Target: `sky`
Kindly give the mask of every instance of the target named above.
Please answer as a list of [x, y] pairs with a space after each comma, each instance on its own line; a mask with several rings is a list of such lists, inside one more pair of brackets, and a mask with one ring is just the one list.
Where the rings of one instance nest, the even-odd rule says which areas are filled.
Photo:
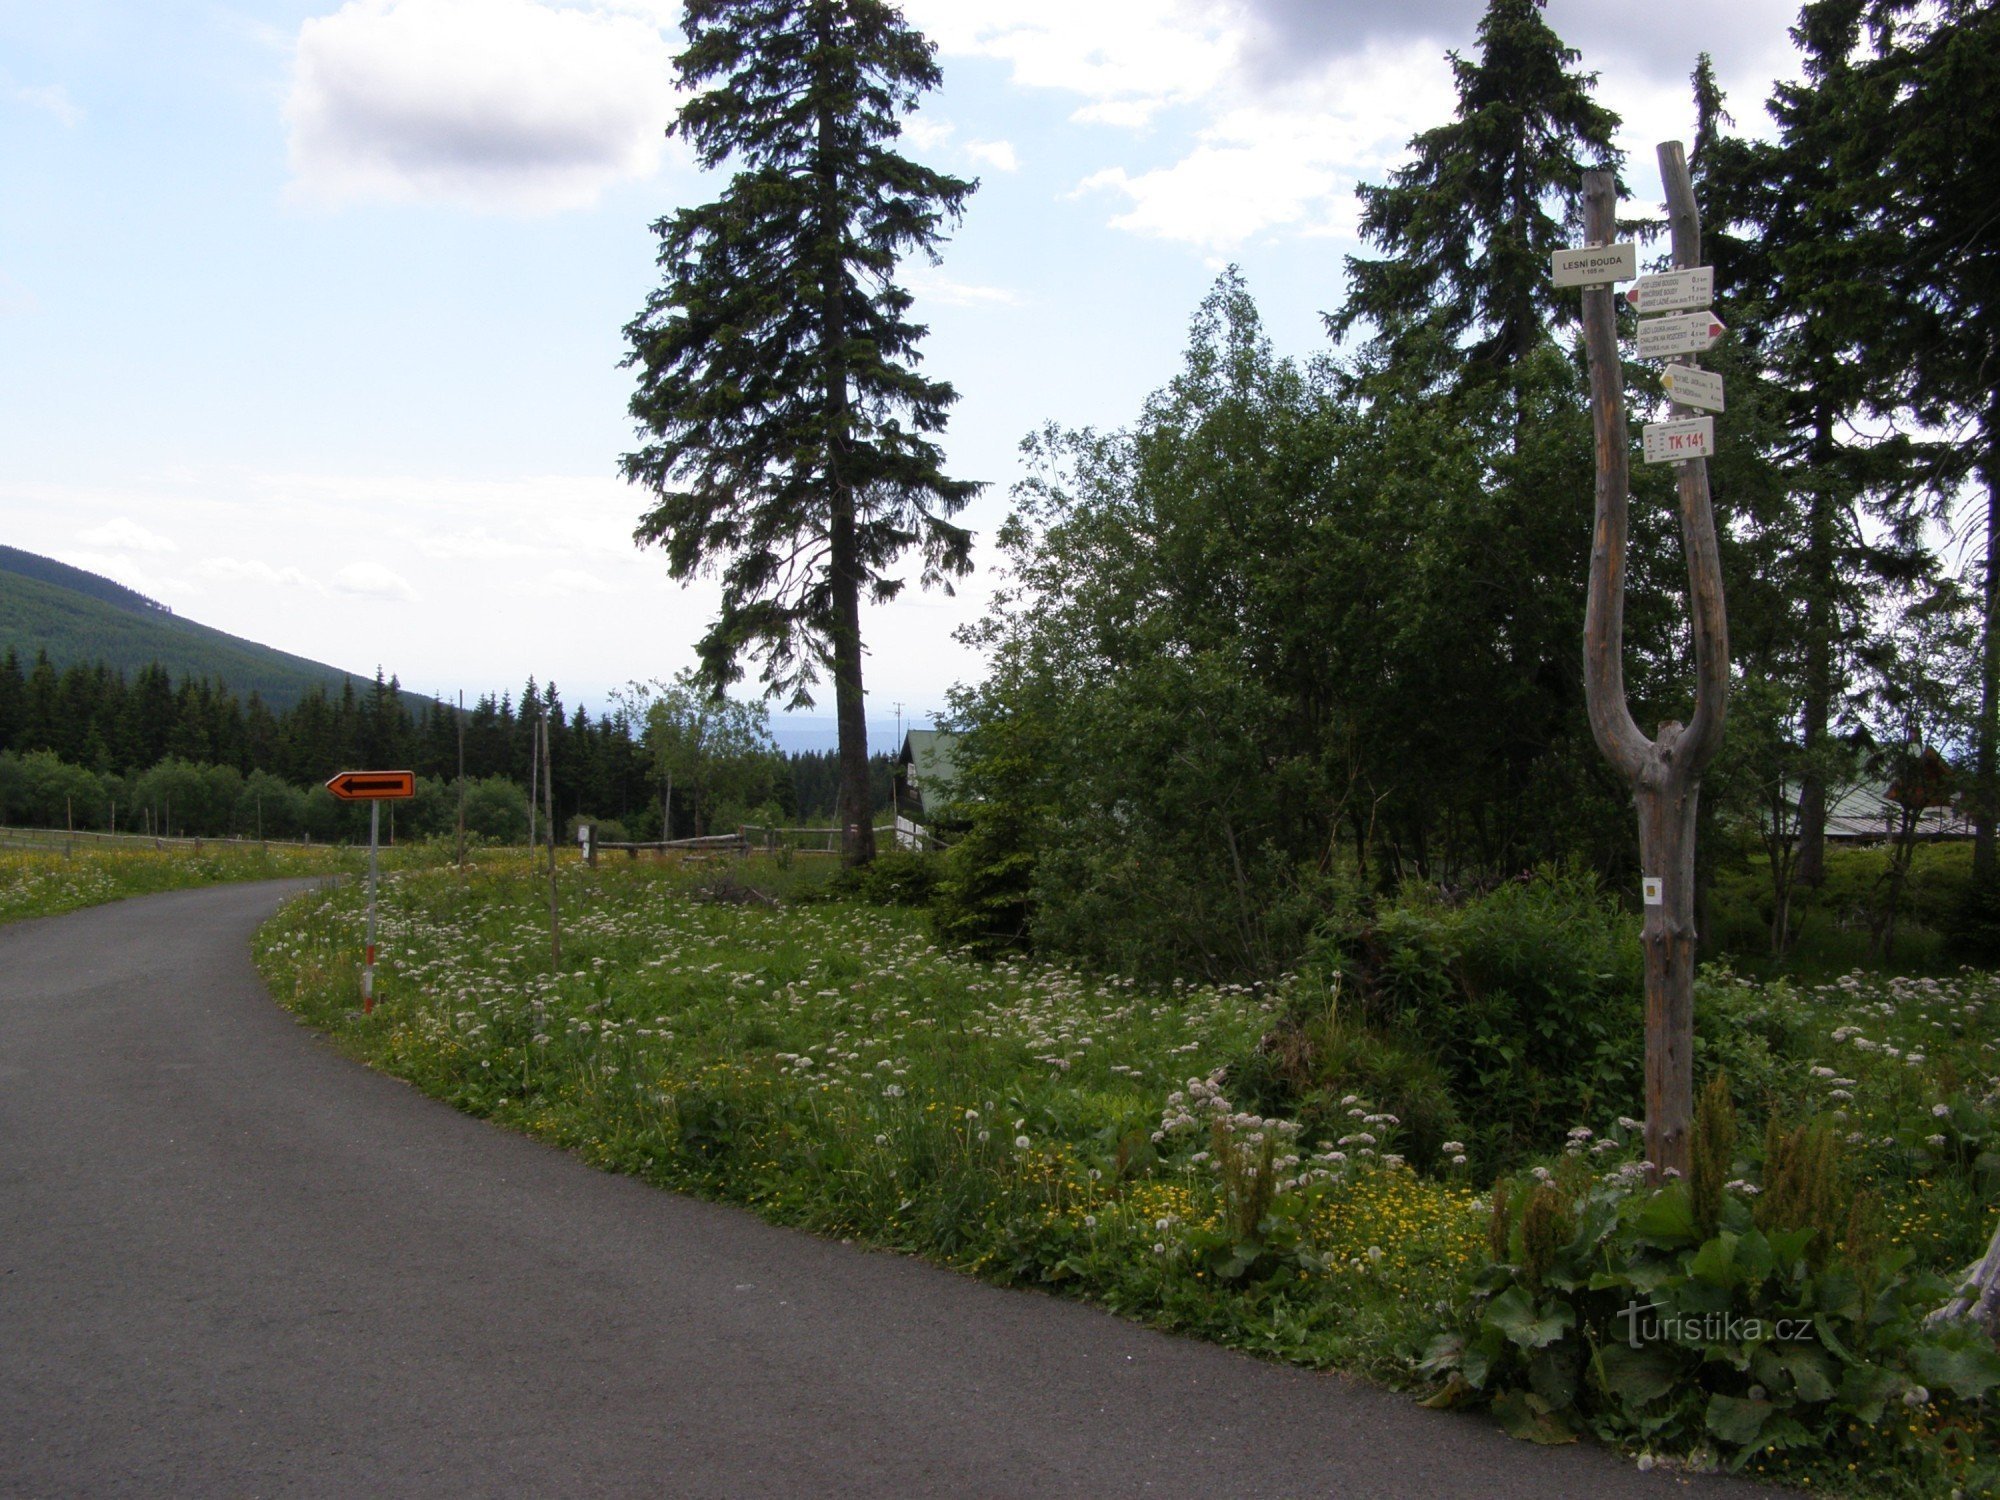
[[[676, 0], [0, 0], [0, 540], [104, 574], [222, 630], [451, 699], [554, 680], [569, 703], [601, 708], [620, 685], [683, 670], [716, 605], [711, 583], [678, 584], [631, 536], [648, 498], [618, 478], [618, 457], [636, 447], [623, 329], [656, 283], [654, 220], [719, 189], [663, 131], [675, 108]], [[1318, 314], [1341, 303], [1361, 183], [1379, 181], [1454, 107], [1447, 52], [1474, 52], [1482, 0], [905, 0], [904, 15], [937, 44], [945, 82], [906, 123], [907, 149], [926, 163], [982, 182], [938, 266], [907, 266], [928, 369], [960, 393], [945, 441], [949, 473], [989, 485], [963, 518], [985, 539], [1006, 514], [1021, 437], [1046, 423], [1117, 428], [1174, 372], [1194, 308], [1224, 266], [1241, 266], [1279, 352], [1305, 358], [1328, 347]], [[1653, 145], [1693, 133], [1687, 76], [1709, 50], [1741, 131], [1763, 134], [1771, 82], [1795, 75], [1794, 0], [1548, 0], [1548, 22], [1599, 76], [1597, 99], [1622, 117], [1627, 185], [1641, 205], [1660, 198]], [[872, 739], [897, 721], [925, 723], [981, 665], [952, 631], [982, 614], [993, 580], [986, 566], [951, 598], [915, 590], [864, 617]], [[806, 718], [786, 738], [831, 742], [830, 718]]]

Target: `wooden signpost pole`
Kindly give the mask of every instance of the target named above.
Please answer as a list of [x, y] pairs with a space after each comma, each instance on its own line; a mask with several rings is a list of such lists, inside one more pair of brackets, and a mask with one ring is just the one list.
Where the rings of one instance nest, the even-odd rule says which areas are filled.
[[[1727, 632], [1718, 553], [1705, 457], [1677, 463], [1682, 538], [1688, 566], [1697, 689], [1695, 710], [1687, 726], [1669, 720], [1650, 741], [1634, 723], [1625, 696], [1622, 668], [1630, 451], [1613, 287], [1603, 283], [1583, 291], [1583, 325], [1590, 376], [1597, 465], [1595, 524], [1585, 630], [1586, 697], [1593, 733], [1602, 752], [1633, 789], [1638, 817], [1644, 903], [1646, 1146], [1656, 1179], [1688, 1173], [1693, 1107], [1693, 979], [1696, 951], [1694, 884], [1699, 777], [1721, 744], [1728, 681]], [[1667, 192], [1676, 268], [1700, 266], [1699, 218], [1681, 145], [1670, 141], [1658, 149]], [[1610, 244], [1615, 234], [1616, 188], [1611, 172], [1585, 173], [1586, 233], [1593, 244]]]

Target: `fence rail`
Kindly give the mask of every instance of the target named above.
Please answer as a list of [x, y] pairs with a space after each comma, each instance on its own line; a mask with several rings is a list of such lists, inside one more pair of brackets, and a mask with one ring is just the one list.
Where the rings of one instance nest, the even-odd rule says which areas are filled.
[[[600, 851], [622, 852], [635, 861], [642, 852], [661, 860], [676, 856], [683, 860], [710, 858], [719, 855], [742, 857], [754, 852], [836, 856], [840, 853], [843, 829], [837, 826], [800, 828], [743, 825], [732, 833], [666, 841], [592, 841], [587, 847], [587, 858], [594, 867]], [[896, 824], [875, 825], [878, 842], [897, 838]]]
[[225, 837], [197, 837], [156, 835], [140, 833], [111, 833], [89, 830], [48, 829], [0, 826], [0, 848], [52, 848], [66, 851], [80, 848], [156, 850], [179, 848], [198, 850], [209, 846], [278, 845], [289, 847], [312, 847], [311, 842], [240, 835]]

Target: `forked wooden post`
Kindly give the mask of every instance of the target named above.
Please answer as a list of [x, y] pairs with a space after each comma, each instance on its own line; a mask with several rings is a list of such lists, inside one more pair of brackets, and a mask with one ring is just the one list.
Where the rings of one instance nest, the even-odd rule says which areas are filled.
[[[1634, 790], [1643, 874], [1651, 885], [1644, 905], [1646, 1148], [1657, 1179], [1688, 1174], [1693, 1105], [1693, 979], [1696, 951], [1694, 896], [1696, 821], [1700, 776], [1722, 742], [1728, 676], [1726, 617], [1705, 458], [1678, 463], [1682, 539], [1687, 558], [1697, 690], [1691, 723], [1663, 723], [1655, 740], [1645, 738], [1631, 716], [1623, 684], [1622, 641], [1628, 517], [1630, 446], [1613, 287], [1599, 284], [1583, 291], [1583, 324], [1591, 387], [1596, 453], [1596, 507], [1585, 632], [1586, 698], [1593, 733], [1602, 752]], [[1676, 269], [1700, 266], [1700, 226], [1682, 146], [1670, 141], [1657, 148], [1667, 193]], [[1615, 239], [1616, 180], [1608, 170], [1585, 173], [1586, 235], [1593, 245]]]

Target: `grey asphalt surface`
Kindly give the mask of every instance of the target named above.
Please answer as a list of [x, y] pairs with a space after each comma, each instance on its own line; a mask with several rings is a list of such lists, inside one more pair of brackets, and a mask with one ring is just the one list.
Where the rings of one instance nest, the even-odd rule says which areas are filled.
[[1053, 1496], [1652, 1497], [1694, 1491], [1747, 1496], [1749, 1487], [1636, 1471], [1598, 1449], [1541, 1450], [1509, 1440], [1483, 1418], [1421, 1411], [1408, 1398], [1148, 1331], [1082, 1305], [989, 1287], [929, 1266], [769, 1227], [746, 1213], [669, 1195], [478, 1122], [340, 1057], [271, 1002], [248, 958], [249, 936], [289, 888], [265, 884], [168, 894], [0, 928], [0, 1494], [12, 1496]]

